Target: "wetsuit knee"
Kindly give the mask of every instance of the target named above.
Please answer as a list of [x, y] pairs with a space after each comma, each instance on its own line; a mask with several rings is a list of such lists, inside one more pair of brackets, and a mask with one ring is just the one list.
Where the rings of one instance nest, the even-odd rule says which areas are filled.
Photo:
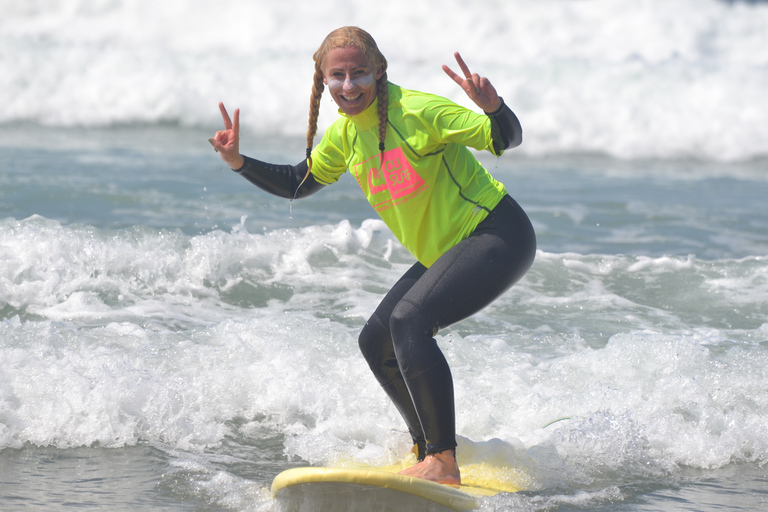
[[364, 326], [359, 335], [358, 340], [358, 345], [361, 352], [365, 359], [370, 363], [378, 359], [379, 347], [387, 335], [380, 323], [371, 318]]
[[402, 374], [406, 379], [417, 376], [430, 368], [434, 363], [435, 351], [440, 352], [433, 337], [436, 333], [436, 328], [433, 323], [419, 307], [407, 300], [402, 300], [394, 309], [390, 318], [390, 331], [392, 335], [394, 349]]
[[381, 385], [385, 385], [394, 379], [398, 378], [399, 370], [390, 334], [384, 327], [377, 317], [373, 315], [362, 329], [358, 338], [358, 344], [361, 352], [377, 380]]

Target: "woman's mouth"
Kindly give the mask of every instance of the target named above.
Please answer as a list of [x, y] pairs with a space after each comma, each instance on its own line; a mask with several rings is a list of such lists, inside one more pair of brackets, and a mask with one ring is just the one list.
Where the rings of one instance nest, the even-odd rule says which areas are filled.
[[362, 93], [358, 93], [360, 94], [352, 95], [341, 95], [341, 97], [345, 102], [350, 103], [354, 103], [358, 101], [363, 97]]

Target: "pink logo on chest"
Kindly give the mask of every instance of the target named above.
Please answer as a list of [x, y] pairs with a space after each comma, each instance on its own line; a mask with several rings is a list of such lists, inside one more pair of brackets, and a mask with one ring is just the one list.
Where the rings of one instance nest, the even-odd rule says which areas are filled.
[[[362, 188], [366, 190], [366, 185], [368, 190], [370, 202], [377, 211], [385, 209], [400, 203], [406, 201], [426, 185], [423, 179], [413, 168], [400, 147], [383, 152], [383, 163], [378, 167], [380, 155], [375, 156], [354, 166], [353, 172]], [[367, 180], [366, 184], [362, 180]]]

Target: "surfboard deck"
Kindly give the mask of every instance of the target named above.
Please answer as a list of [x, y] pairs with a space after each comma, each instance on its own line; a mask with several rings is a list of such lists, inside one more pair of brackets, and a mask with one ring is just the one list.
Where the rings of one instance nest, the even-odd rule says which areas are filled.
[[[400, 502], [395, 498], [399, 494], [410, 496], [411, 502], [423, 500], [436, 506], [430, 509], [422, 508], [424, 510], [451, 510], [460, 511], [471, 510], [478, 507], [482, 497], [495, 495], [504, 492], [513, 492], [517, 490], [508, 485], [501, 489], [490, 488], [473, 485], [449, 486], [413, 477], [397, 474], [396, 469], [390, 468], [349, 468], [303, 467], [286, 470], [277, 475], [273, 481], [271, 489], [273, 497], [279, 499], [283, 498], [296, 504], [312, 502], [319, 510], [324, 502], [329, 507], [337, 507], [338, 511], [343, 507], [340, 501], [346, 500], [356, 504], [355, 510], [364, 510], [360, 506], [366, 501], [378, 501], [382, 504], [387, 503], [395, 510], [403, 510], [404, 501]], [[296, 510], [303, 509], [297, 505]]]

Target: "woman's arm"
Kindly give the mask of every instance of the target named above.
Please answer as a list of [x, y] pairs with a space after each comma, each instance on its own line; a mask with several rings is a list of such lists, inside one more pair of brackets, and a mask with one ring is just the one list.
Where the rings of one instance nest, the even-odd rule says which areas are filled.
[[308, 172], [308, 165], [306, 160], [294, 165], [277, 165], [264, 162], [248, 157], [243, 157], [244, 163], [241, 168], [233, 170], [261, 189], [274, 195], [290, 199], [295, 199], [310, 196], [325, 186], [316, 181], [313, 175]]
[[485, 112], [491, 121], [493, 147], [497, 154], [504, 150], [519, 146], [522, 142], [522, 127], [517, 117], [502, 100], [502, 106], [494, 112]]
[[224, 130], [216, 132], [215, 136], [208, 141], [220, 155], [221, 159], [235, 171], [260, 188], [275, 195], [291, 199], [309, 196], [323, 187], [308, 171], [308, 165], [306, 160], [296, 165], [279, 165], [271, 164], [243, 156], [239, 151], [239, 109], [234, 110], [234, 121], [231, 120], [223, 103], [218, 103], [224, 124]]

